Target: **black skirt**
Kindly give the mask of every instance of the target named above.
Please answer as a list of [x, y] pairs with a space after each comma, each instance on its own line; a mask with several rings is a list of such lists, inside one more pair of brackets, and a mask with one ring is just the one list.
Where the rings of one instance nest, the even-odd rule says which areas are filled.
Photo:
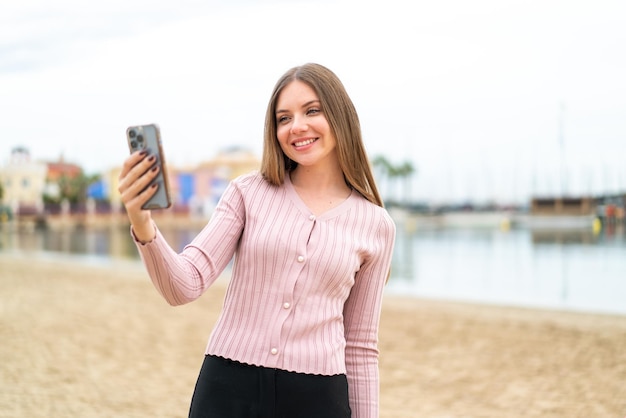
[[189, 418], [351, 418], [351, 413], [348, 400], [348, 383], [345, 375], [323, 376], [291, 372], [277, 369], [253, 366], [214, 356], [206, 356], [197, 381], [192, 400], [189, 414]]

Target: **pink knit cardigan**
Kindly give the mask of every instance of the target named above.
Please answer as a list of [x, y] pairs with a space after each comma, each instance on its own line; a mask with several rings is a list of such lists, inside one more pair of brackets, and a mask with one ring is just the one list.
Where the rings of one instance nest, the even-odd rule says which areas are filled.
[[178, 254], [167, 244], [158, 230], [154, 240], [146, 244], [137, 243], [140, 254], [155, 287], [169, 304], [178, 305], [195, 300], [216, 280], [234, 256], [234, 264], [222, 311], [208, 342], [206, 353], [249, 364], [311, 374], [330, 375], [347, 373], [351, 407], [355, 418], [374, 418], [378, 416], [379, 379], [378, 374], [378, 329], [383, 289], [390, 267], [395, 235], [395, 224], [384, 209], [368, 201], [355, 191], [341, 204], [318, 216], [313, 214], [299, 197], [288, 177], [281, 187], [271, 185], [256, 171], [233, 180], [223, 194], [210, 221], [197, 237]]

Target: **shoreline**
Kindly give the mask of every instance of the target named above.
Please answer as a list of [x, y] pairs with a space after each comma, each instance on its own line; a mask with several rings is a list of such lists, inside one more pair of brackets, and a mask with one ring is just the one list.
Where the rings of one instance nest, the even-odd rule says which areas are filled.
[[[0, 416], [23, 417], [73, 416], [90, 417], [185, 417], [208, 335], [218, 314], [228, 278], [221, 279], [196, 302], [173, 309], [160, 298], [141, 266], [133, 261], [93, 266], [57, 258], [37, 260], [0, 254], [0, 354], [5, 361], [0, 366]], [[380, 333], [381, 418], [436, 417], [516, 417], [625, 416], [626, 406], [626, 316], [498, 306], [426, 299], [411, 296], [385, 295]]]
[[[397, 208], [390, 208], [389, 212], [397, 223], [410, 231], [418, 229], [448, 228], [493, 229], [497, 230], [520, 229], [556, 231], [588, 231], [594, 233], [598, 233], [605, 223], [607, 227], [622, 227], [626, 225], [623, 219], [619, 219], [614, 222], [603, 222], [598, 216], [592, 214], [582, 215], [550, 214], [535, 215], [524, 212], [517, 212], [508, 210], [496, 211], [456, 211], [433, 214], [425, 214], [410, 212]], [[30, 230], [38, 228], [48, 228], [56, 230], [79, 228], [103, 229], [128, 225], [128, 221], [124, 211], [105, 214], [88, 213], [72, 214], [38, 215], [23, 216], [4, 223], [0, 222], [0, 226], [15, 230]], [[202, 216], [193, 216], [185, 212], [178, 213], [172, 210], [152, 214], [156, 220], [161, 226], [188, 228], [201, 228], [209, 221], [210, 217]]]

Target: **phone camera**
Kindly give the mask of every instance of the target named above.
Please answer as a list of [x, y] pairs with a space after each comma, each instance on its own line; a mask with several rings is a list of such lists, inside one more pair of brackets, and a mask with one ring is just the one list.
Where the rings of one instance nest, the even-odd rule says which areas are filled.
[[137, 141], [141, 143], [142, 143], [144, 139], [142, 135], [138, 135], [137, 137]]
[[128, 135], [129, 135], [130, 138], [135, 138], [136, 134], [137, 133], [133, 130], [130, 130]]
[[137, 141], [133, 140], [132, 139], [131, 144], [132, 149], [136, 149], [137, 147]]

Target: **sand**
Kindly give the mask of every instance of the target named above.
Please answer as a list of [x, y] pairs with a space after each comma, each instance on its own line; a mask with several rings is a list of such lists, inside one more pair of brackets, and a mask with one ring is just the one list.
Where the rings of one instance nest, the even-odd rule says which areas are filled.
[[[140, 265], [134, 261], [92, 265], [59, 258], [39, 259], [0, 253], [0, 417], [185, 417], [208, 335], [219, 311], [227, 278], [222, 279], [200, 299], [183, 307], [170, 307], [157, 294]], [[380, 334], [381, 418], [426, 417], [626, 417], [626, 316], [616, 316], [488, 306], [385, 296]]]

